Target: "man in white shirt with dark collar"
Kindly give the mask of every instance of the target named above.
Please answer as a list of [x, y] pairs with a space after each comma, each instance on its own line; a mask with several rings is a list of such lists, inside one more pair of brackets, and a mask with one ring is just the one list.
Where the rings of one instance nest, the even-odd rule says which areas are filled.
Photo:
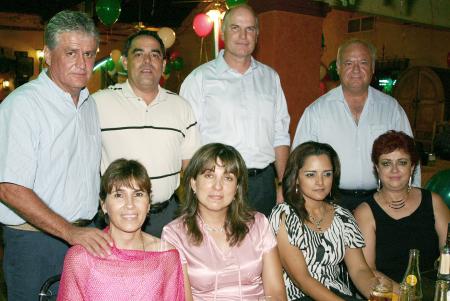
[[222, 31], [225, 44], [225, 50], [220, 52], [217, 58], [195, 69], [183, 82], [180, 93], [191, 104], [198, 121], [202, 144], [218, 142], [233, 146], [241, 153], [249, 170], [249, 202], [257, 210], [269, 216], [277, 198], [282, 201], [281, 186], [276, 191], [275, 176], [281, 181], [289, 152], [290, 138], [288, 131], [290, 119], [284, 94], [282, 90], [278, 74], [271, 68], [255, 60], [252, 56], [257, 40], [259, 28], [255, 12], [248, 5], [241, 5], [230, 9], [225, 15], [222, 27]]
[[128, 72], [128, 79], [125, 83], [117, 84], [106, 89], [93, 94], [100, 120], [102, 140], [102, 158], [101, 169], [103, 173], [112, 161], [121, 158], [136, 159], [146, 167], [150, 177], [152, 186], [150, 215], [144, 230], [153, 235], [160, 237], [163, 227], [175, 217], [178, 206], [175, 191], [178, 187], [180, 182], [180, 171], [186, 167], [191, 157], [200, 145], [196, 119], [189, 104], [183, 99], [174, 93], [159, 86], [159, 82], [166, 63], [164, 46], [162, 41], [155, 32], [143, 30], [128, 37], [122, 52], [124, 66]]
[[[376, 49], [372, 44], [366, 41], [357, 39], [352, 39], [343, 43], [339, 48], [337, 56], [337, 66], [342, 84], [321, 97], [306, 108], [299, 122], [293, 142], [292, 149], [304, 142], [311, 140], [329, 144], [335, 149], [339, 156], [341, 164], [341, 174], [338, 197], [345, 208], [352, 210], [363, 201], [370, 199], [377, 187], [377, 180], [373, 171], [371, 156], [373, 141], [380, 135], [389, 130], [403, 131], [407, 134], [412, 136], [410, 124], [404, 111], [397, 101], [393, 98], [369, 86], [375, 69]], [[420, 186], [420, 168], [417, 168], [414, 178], [414, 186]]]

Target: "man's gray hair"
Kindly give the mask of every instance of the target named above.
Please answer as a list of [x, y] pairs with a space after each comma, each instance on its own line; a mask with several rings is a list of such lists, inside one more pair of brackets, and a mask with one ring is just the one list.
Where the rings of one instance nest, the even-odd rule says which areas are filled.
[[370, 42], [366, 40], [356, 38], [352, 38], [352, 39], [347, 40], [339, 46], [337, 54], [337, 58], [336, 63], [339, 66], [342, 62], [342, 56], [346, 49], [350, 46], [354, 44], [359, 44], [364, 46], [369, 50], [371, 57], [372, 62], [372, 67], [375, 68], [375, 66], [377, 51], [376, 47]]
[[237, 9], [242, 8], [244, 8], [251, 12], [255, 19], [255, 22], [256, 32], [259, 33], [259, 23], [258, 18], [256, 13], [251, 6], [250, 6], [246, 4], [240, 4], [242, 5], [235, 6], [227, 10], [224, 16], [221, 29], [223, 33], [227, 27], [229, 22], [229, 19], [234, 11]]
[[59, 37], [60, 34], [66, 32], [76, 32], [76, 31], [85, 33], [94, 37], [98, 46], [99, 39], [99, 34], [92, 19], [86, 14], [82, 12], [76, 11], [65, 10], [58, 13], [51, 18], [48, 23], [45, 29], [44, 36], [44, 43], [49, 49], [53, 49], [57, 46]]

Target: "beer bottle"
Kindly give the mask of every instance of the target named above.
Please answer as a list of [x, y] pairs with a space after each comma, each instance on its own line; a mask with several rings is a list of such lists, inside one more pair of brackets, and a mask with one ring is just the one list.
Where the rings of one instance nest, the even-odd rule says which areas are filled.
[[446, 281], [442, 280], [437, 280], [436, 283], [434, 299], [434, 301], [445, 301], [449, 300], [447, 298], [448, 284]]
[[[450, 286], [450, 230], [450, 222], [448, 225], [447, 239], [446, 244], [441, 250], [439, 261], [439, 266], [437, 276], [437, 280], [441, 280], [447, 282], [447, 285]], [[447, 291], [447, 298], [450, 301], [450, 291]]]
[[404, 283], [400, 283], [399, 291], [400, 289], [398, 301], [413, 301], [411, 288], [408, 284]]
[[403, 278], [402, 283], [406, 283], [410, 286], [412, 293], [413, 300], [417, 301], [422, 300], [423, 295], [422, 294], [422, 287], [420, 271], [419, 266], [419, 256], [420, 252], [416, 249], [411, 249], [409, 253], [409, 260], [407, 269]]

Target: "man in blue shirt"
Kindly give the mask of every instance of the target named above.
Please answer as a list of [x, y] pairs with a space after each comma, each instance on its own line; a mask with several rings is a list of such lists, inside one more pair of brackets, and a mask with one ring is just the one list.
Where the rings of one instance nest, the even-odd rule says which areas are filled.
[[0, 211], [0, 221], [3, 225], [5, 250], [3, 264], [9, 300], [36, 300], [41, 285], [48, 277], [61, 273], [63, 261], [68, 245], [80, 244], [93, 254], [103, 256], [108, 253], [112, 241], [106, 233], [94, 228], [87, 228], [97, 211], [98, 205], [100, 155], [100, 131], [94, 104], [85, 86], [91, 76], [98, 44], [98, 34], [92, 19], [83, 13], [63, 10], [49, 21], [44, 34], [45, 45], [44, 52], [48, 69], [42, 71], [38, 78], [20, 87], [11, 93], [0, 106]]

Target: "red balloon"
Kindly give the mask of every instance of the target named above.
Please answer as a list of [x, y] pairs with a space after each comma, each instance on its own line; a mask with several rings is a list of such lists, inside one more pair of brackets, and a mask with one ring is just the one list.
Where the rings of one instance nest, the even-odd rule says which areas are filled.
[[210, 34], [213, 28], [213, 22], [211, 18], [207, 15], [203, 13], [202, 13], [195, 15], [193, 22], [193, 28], [196, 34], [200, 37], [205, 37]]
[[172, 51], [169, 57], [169, 59], [170, 61], [174, 61], [176, 58], [180, 57], [180, 52], [176, 50]]

